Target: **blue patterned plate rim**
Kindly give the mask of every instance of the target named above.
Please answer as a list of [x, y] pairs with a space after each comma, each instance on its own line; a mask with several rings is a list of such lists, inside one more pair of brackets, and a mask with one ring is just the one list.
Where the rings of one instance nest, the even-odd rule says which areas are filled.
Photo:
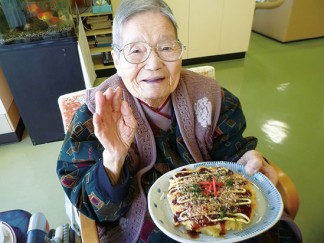
[[[263, 233], [277, 223], [281, 216], [283, 211], [283, 202], [280, 194], [276, 188], [266, 176], [259, 172], [251, 176], [245, 172], [244, 166], [233, 162], [221, 161], [211, 161], [209, 162], [204, 162], [183, 166], [166, 173], [159, 178], [155, 182], [151, 187], [148, 194], [148, 208], [152, 219], [159, 229], [171, 238], [177, 241], [186, 243], [209, 242], [214, 242], [225, 243], [236, 242], [248, 239]], [[251, 224], [247, 226], [241, 231], [230, 231], [224, 236], [218, 238], [200, 234], [198, 238], [191, 238], [190, 236], [183, 227], [175, 227], [172, 222], [172, 213], [166, 197], [166, 195], [169, 185], [169, 180], [175, 172], [185, 168], [194, 169], [201, 166], [214, 167], [219, 166], [227, 168], [244, 176], [252, 182], [256, 192], [257, 206], [254, 218]]]

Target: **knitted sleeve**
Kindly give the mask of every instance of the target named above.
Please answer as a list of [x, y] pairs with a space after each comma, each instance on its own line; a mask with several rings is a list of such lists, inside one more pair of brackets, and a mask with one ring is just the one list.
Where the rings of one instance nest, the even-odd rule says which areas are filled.
[[242, 109], [239, 99], [227, 90], [222, 87], [222, 102], [221, 111], [218, 123], [214, 133], [213, 142], [213, 148], [211, 154], [213, 160], [218, 161], [222, 160], [227, 161], [237, 161], [246, 151], [255, 149], [257, 142], [257, 138], [253, 137], [243, 137], [243, 133], [246, 127], [246, 120], [244, 115]]
[[75, 114], [70, 125], [60, 152], [57, 164], [57, 174], [65, 192], [74, 206], [81, 212], [87, 216], [100, 222], [109, 221], [114, 221], [120, 218], [129, 209], [134, 193], [134, 186], [133, 179], [128, 170], [128, 166], [124, 166], [123, 171], [123, 179], [121, 184], [114, 186], [111, 183], [105, 171], [102, 160], [102, 155], [103, 149], [101, 145], [94, 135], [94, 131], [92, 123], [92, 114], [84, 104]]

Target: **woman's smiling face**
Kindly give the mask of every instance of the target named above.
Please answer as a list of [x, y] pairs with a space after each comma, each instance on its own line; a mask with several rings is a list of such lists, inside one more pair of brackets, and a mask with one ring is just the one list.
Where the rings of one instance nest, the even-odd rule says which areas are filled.
[[[181, 59], [175, 61], [169, 62], [161, 60], [157, 54], [153, 49], [146, 61], [138, 64], [132, 64], [126, 61], [122, 53], [118, 53], [112, 52], [116, 69], [118, 74], [122, 79], [127, 89], [132, 95], [154, 108], [159, 108], [176, 88], [179, 82], [182, 62]], [[122, 42], [119, 47], [122, 48], [127, 44], [137, 42], [145, 42], [154, 47], [164, 41], [177, 41], [176, 32], [170, 20], [159, 12], [143, 12], [132, 17], [122, 26]]]

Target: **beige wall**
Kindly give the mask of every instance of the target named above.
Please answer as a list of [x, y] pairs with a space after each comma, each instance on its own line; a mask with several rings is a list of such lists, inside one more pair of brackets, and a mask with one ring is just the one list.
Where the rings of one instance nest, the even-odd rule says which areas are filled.
[[248, 49], [253, 19], [255, 4], [255, 0], [205, 0], [201, 1], [195, 0], [165, 0], [170, 6], [173, 11], [179, 26], [179, 39], [188, 47], [184, 55], [184, 59], [235, 53], [246, 52]]

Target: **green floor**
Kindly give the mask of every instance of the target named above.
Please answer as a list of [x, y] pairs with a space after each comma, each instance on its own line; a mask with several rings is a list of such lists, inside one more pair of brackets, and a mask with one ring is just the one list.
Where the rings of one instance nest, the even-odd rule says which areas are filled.
[[[323, 205], [324, 199], [324, 167], [323, 163], [324, 153], [323, 145], [324, 133], [324, 38], [283, 44], [277, 42], [253, 33], [251, 39], [249, 51], [244, 59], [211, 63], [216, 69], [216, 77], [222, 85], [240, 97], [248, 122], [247, 135], [256, 135], [259, 139], [258, 149], [288, 172], [295, 182], [300, 194], [300, 209], [296, 219], [302, 231], [305, 242], [322, 242], [322, 236], [324, 213]], [[55, 174], [56, 159], [62, 142], [33, 146], [26, 132], [21, 143], [0, 146], [0, 182], [1, 186], [0, 211], [20, 208], [32, 212], [42, 211], [47, 217], [51, 228], [55, 228], [60, 225], [68, 222], [65, 215], [63, 193]]]

